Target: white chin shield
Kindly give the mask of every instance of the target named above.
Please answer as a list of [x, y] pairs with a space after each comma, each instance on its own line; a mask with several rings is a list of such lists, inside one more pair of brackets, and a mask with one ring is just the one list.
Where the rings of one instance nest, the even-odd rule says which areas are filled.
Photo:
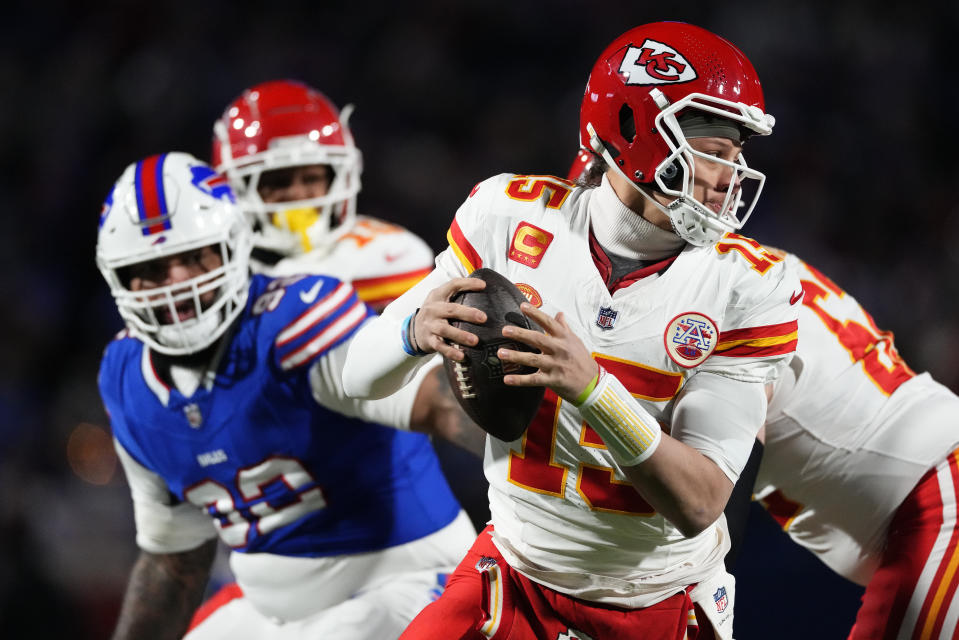
[[221, 326], [222, 311], [215, 313], [208, 313], [199, 318], [193, 318], [187, 321], [162, 326], [157, 330], [153, 340], [155, 349], [161, 352], [172, 353], [190, 353], [196, 351], [199, 345], [212, 344], [213, 340], [219, 334], [218, 330]]
[[696, 246], [707, 246], [717, 243], [724, 234], [738, 229], [722, 222], [710, 211], [705, 209], [701, 204], [694, 199], [679, 197], [664, 208], [669, 218], [673, 229], [675, 233], [689, 243]]

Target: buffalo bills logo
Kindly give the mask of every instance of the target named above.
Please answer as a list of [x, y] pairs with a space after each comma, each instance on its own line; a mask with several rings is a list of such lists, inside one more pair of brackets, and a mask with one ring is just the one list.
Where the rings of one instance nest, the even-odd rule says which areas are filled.
[[626, 49], [619, 67], [619, 72], [624, 78], [627, 85], [647, 85], [668, 84], [688, 82], [697, 78], [697, 73], [688, 60], [673, 48], [666, 44], [648, 39], [639, 47], [631, 46]]
[[102, 228], [109, 214], [112, 209], [114, 198], [115, 186], [113, 187], [108, 195], [102, 206], [99, 218], [98, 228]]
[[664, 340], [667, 353], [674, 362], [684, 368], [691, 368], [703, 362], [713, 351], [717, 343], [718, 331], [715, 324], [709, 318], [702, 314], [694, 312], [688, 312], [675, 317], [668, 325], [664, 335]]
[[717, 612], [720, 613], [724, 612], [728, 605], [728, 599], [727, 592], [725, 587], [719, 587], [713, 596]]
[[190, 167], [192, 176], [191, 183], [198, 189], [204, 193], [220, 200], [226, 200], [232, 203], [236, 202], [233, 192], [227, 181], [226, 177], [218, 173], [208, 166], [201, 165]]

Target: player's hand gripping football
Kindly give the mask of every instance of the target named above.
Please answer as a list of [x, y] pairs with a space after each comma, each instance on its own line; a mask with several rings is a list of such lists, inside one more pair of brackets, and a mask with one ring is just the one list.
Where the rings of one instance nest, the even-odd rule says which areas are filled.
[[563, 312], [559, 312], [554, 318], [525, 302], [521, 307], [522, 312], [542, 327], [546, 334], [513, 326], [503, 327], [503, 335], [538, 349], [541, 353], [522, 352], [501, 348], [496, 354], [501, 360], [525, 365], [538, 369], [534, 373], [526, 375], [507, 375], [504, 379], [505, 384], [515, 386], [546, 386], [567, 401], [575, 401], [598, 373], [598, 365], [580, 339], [574, 334], [565, 320]]
[[455, 361], [462, 361], [464, 357], [463, 352], [445, 341], [467, 346], [475, 346], [478, 341], [477, 335], [450, 325], [450, 320], [460, 320], [475, 324], [483, 324], [486, 320], [486, 314], [478, 309], [451, 302], [450, 298], [460, 291], [478, 291], [486, 288], [486, 282], [477, 278], [455, 278], [430, 291], [412, 321], [413, 337], [418, 348], [427, 353], [438, 352], [443, 356]]

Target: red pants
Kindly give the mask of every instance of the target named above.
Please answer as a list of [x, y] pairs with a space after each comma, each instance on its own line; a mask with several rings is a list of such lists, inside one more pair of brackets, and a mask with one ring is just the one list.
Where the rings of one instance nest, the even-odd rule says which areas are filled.
[[399, 640], [580, 640], [641, 637], [645, 640], [695, 640], [698, 628], [689, 624], [695, 619], [690, 598], [683, 591], [651, 607], [631, 610], [584, 601], [560, 593], [533, 582], [511, 568], [493, 544], [489, 526], [479, 537], [451, 577], [442, 596], [419, 613]]
[[959, 583], [959, 528], [955, 525], [959, 492], [959, 449], [923, 477], [898, 510], [890, 526], [886, 549], [880, 567], [870, 581], [863, 596], [863, 601], [849, 639], [854, 640], [959, 638], [957, 590]]

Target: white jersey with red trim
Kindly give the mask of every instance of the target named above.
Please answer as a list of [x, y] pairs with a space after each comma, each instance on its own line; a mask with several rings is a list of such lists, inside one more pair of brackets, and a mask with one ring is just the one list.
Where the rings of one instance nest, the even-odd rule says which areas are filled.
[[805, 294], [799, 320], [801, 339], [788, 373], [776, 383], [767, 416], [765, 449], [754, 493], [794, 541], [814, 552], [832, 570], [860, 584], [867, 583], [879, 563], [889, 521], [923, 474], [943, 460], [959, 443], [959, 397], [926, 374], [916, 375], [897, 354], [891, 333], [882, 331], [857, 301], [817, 270], [789, 253], [785, 260], [799, 271]]
[[352, 284], [360, 298], [378, 310], [403, 293], [430, 272], [434, 265], [434, 252], [419, 236], [401, 226], [368, 216], [358, 216], [353, 228], [338, 239], [329, 251], [312, 251], [287, 257], [272, 265], [253, 260], [254, 271], [276, 277], [304, 273], [330, 275]]
[[[460, 208], [447, 235], [451, 246], [437, 258], [437, 267], [451, 277], [463, 276], [482, 266], [492, 268], [516, 283], [532, 303], [552, 315], [562, 310], [570, 326], [603, 367], [618, 378], [658, 420], [668, 427], [675, 398], [691, 375], [705, 371], [748, 382], [762, 383], [773, 380], [792, 354], [796, 343], [796, 317], [799, 281], [781, 260], [748, 238], [732, 234], [710, 248], [688, 246], [666, 270], [610, 292], [592, 260], [589, 241], [589, 218], [620, 201], [607, 183], [591, 190], [557, 177], [502, 174], [479, 184]], [[690, 584], [702, 580], [721, 567], [729, 543], [718, 523], [694, 538], [686, 538], [671, 523], [653, 510], [629, 483], [597, 434], [585, 423], [577, 409], [547, 390], [545, 399], [524, 437], [509, 444], [489, 437], [484, 470], [490, 482], [490, 502], [496, 544], [511, 565], [535, 581], [577, 597], [629, 607], [648, 606]], [[735, 482], [752, 442], [737, 443], [735, 452], [704, 424], [701, 430], [691, 428], [680, 439], [712, 458]]]

